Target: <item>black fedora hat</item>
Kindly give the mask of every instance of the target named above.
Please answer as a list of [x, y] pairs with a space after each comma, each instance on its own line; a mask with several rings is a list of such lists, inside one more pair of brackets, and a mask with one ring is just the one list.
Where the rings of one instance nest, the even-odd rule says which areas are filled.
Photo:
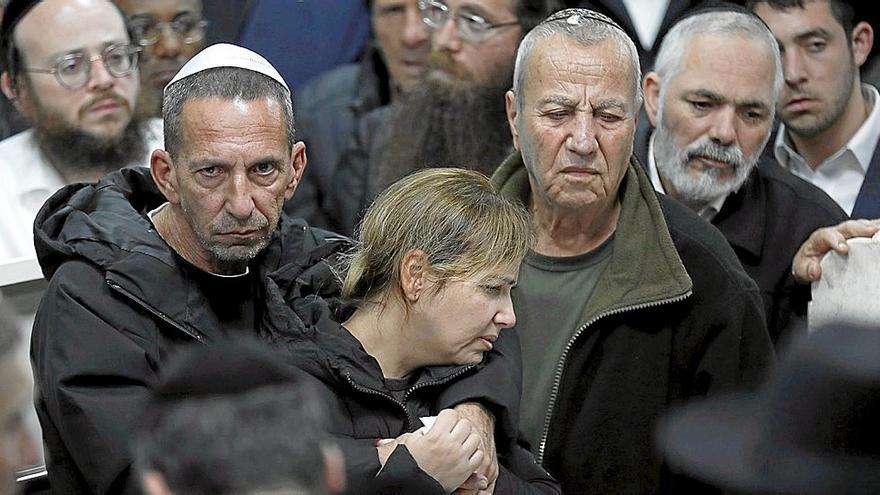
[[687, 406], [662, 419], [658, 428], [658, 444], [671, 466], [721, 487], [749, 493], [820, 494], [857, 494], [880, 493], [880, 329], [842, 326], [820, 330], [794, 345], [772, 376], [755, 395], [730, 396]]

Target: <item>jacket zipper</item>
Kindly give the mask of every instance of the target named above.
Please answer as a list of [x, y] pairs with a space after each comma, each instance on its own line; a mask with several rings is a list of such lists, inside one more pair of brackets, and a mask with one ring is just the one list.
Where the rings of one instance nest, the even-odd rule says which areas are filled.
[[150, 306], [144, 301], [114, 282], [107, 280], [106, 282], [109, 287], [133, 301], [139, 306], [174, 328], [182, 332], [196, 340], [204, 343], [204, 337], [196, 331], [188, 329], [179, 324], [163, 313]]
[[410, 430], [412, 426], [409, 413], [405, 405], [407, 400], [414, 391], [431, 386], [438, 386], [447, 383], [468, 372], [474, 369], [477, 365], [469, 365], [442, 379], [417, 384], [405, 391], [403, 402], [399, 402], [390, 395], [361, 385], [354, 381], [349, 372], [343, 373], [350, 386], [359, 391], [366, 394], [385, 398], [399, 407], [403, 413], [405, 420], [405, 430]]
[[692, 290], [688, 290], [685, 294], [657, 301], [629, 306], [601, 313], [580, 327], [571, 338], [564, 349], [557, 366], [554, 378], [554, 383], [551, 393], [549, 405], [545, 417], [541, 439], [536, 457], [537, 463], [543, 465], [545, 448], [551, 421], [555, 406], [556, 401], [565, 363], [570, 350], [575, 342], [585, 329], [599, 320], [606, 317], [631, 311], [635, 311], [667, 304], [672, 304], [686, 299], [692, 295]]
[[404, 404], [398, 401], [390, 395], [361, 385], [354, 381], [349, 372], [345, 372], [344, 375], [347, 381], [351, 387], [360, 392], [370, 395], [384, 398], [397, 406], [403, 413], [405, 420], [405, 428], [408, 432], [410, 425], [409, 415]]

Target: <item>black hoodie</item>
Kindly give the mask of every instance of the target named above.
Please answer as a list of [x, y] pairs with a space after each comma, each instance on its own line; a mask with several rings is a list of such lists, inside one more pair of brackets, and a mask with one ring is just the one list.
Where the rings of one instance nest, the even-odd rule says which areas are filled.
[[[264, 311], [261, 280], [265, 274], [293, 260], [297, 256], [327, 243], [340, 246], [342, 239], [283, 216], [271, 244], [250, 266], [250, 276], [226, 281], [203, 273], [183, 260], [157, 234], [146, 214], [166, 202], [146, 168], [127, 168], [108, 175], [96, 184], [72, 184], [55, 193], [38, 213], [35, 223], [35, 242], [39, 261], [49, 284], [36, 316], [32, 339], [32, 356], [37, 392], [35, 404], [43, 432], [50, 482], [56, 493], [139, 493], [139, 484], [131, 474], [130, 436], [158, 371], [170, 352], [191, 343], [216, 341], [235, 333], [255, 333], [244, 322], [257, 322]], [[246, 309], [242, 316], [227, 317], [213, 299], [226, 291]]]

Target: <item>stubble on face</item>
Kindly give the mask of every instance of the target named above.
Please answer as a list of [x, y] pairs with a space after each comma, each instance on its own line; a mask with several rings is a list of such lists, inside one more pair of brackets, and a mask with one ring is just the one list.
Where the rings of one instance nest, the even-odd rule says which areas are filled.
[[[789, 132], [805, 138], [811, 138], [820, 134], [834, 125], [845, 113], [854, 88], [856, 65], [850, 57], [847, 69], [841, 75], [842, 79], [839, 85], [835, 86], [830, 94], [824, 95], [813, 94], [804, 86], [791, 87], [787, 86], [784, 91], [783, 104], [779, 111], [779, 115]], [[784, 103], [800, 97], [808, 97], [820, 99], [827, 97], [825, 110], [817, 113], [809, 112], [796, 112], [785, 109]]]

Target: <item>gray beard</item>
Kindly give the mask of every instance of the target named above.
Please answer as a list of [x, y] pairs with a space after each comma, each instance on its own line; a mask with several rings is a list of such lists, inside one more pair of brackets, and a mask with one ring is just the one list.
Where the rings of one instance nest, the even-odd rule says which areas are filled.
[[[674, 137], [667, 127], [660, 114], [660, 124], [655, 130], [653, 139], [655, 164], [661, 177], [670, 185], [676, 198], [691, 206], [702, 207], [739, 189], [748, 178], [757, 161], [764, 146], [760, 146], [752, 157], [744, 157], [740, 148], [733, 146], [722, 146], [704, 137], [680, 149], [675, 144]], [[722, 177], [725, 171], [706, 167], [695, 175], [688, 168], [688, 161], [697, 156], [705, 156], [712, 159], [735, 164], [734, 176]]]
[[79, 129], [67, 126], [56, 129], [34, 128], [35, 137], [41, 152], [68, 182], [83, 180], [94, 180], [108, 173], [134, 163], [146, 155], [145, 126], [141, 120], [132, 119], [119, 135], [111, 138], [97, 137]]
[[512, 150], [512, 141], [506, 118], [504, 95], [506, 88], [492, 87], [451, 87], [429, 79], [412, 90], [391, 108], [385, 125], [381, 150], [376, 163], [379, 191], [401, 178], [417, 170], [434, 167], [456, 167], [475, 170], [489, 176]]

